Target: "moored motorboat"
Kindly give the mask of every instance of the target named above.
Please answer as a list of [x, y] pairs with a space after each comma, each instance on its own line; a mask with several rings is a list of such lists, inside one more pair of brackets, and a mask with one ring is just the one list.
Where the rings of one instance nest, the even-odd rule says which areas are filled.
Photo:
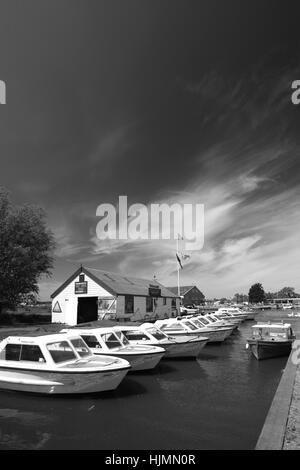
[[149, 345], [133, 345], [129, 342], [121, 331], [114, 327], [104, 328], [95, 328], [93, 326], [81, 328], [76, 326], [76, 332], [87, 344], [95, 355], [107, 355], [120, 358], [125, 359], [131, 364], [131, 371], [149, 370], [156, 367], [165, 354], [165, 350], [161, 347]]
[[219, 315], [219, 314], [214, 313], [209, 315], [211, 316], [226, 326], [230, 326], [234, 328], [234, 330], [238, 329], [239, 325], [241, 324], [241, 320], [232, 318], [233, 317], [227, 316], [229, 317], [224, 317], [223, 315]]
[[239, 320], [243, 321], [247, 320], [247, 314], [242, 312], [239, 308], [233, 307], [222, 307], [218, 309], [216, 313], [220, 314], [222, 316], [229, 316], [236, 319], [241, 319]]
[[197, 357], [202, 349], [206, 344], [206, 342], [196, 337], [189, 337], [188, 335], [182, 336], [170, 336], [166, 334], [156, 326], [150, 323], [145, 323], [139, 326], [125, 326], [115, 327], [122, 331], [131, 344], [143, 344], [163, 347], [166, 352], [164, 358]]
[[282, 309], [284, 310], [288, 310], [293, 308], [293, 305], [289, 303], [287, 304], [282, 304]]
[[200, 328], [204, 327], [205, 328], [211, 330], [211, 329], [218, 332], [220, 337], [220, 342], [224, 341], [226, 339], [230, 336], [233, 331], [233, 327], [231, 326], [219, 325], [214, 322], [213, 322], [206, 317], [208, 316], [200, 316], [193, 319], [190, 319], [194, 322], [193, 323]]
[[186, 334], [202, 336], [206, 338], [208, 343], [219, 342], [223, 342], [225, 339], [228, 330], [217, 330], [207, 327], [201, 323], [197, 323], [190, 318], [188, 319], [184, 318], [178, 319], [174, 319], [158, 320], [156, 323], [159, 328], [167, 334], [174, 336], [178, 336]]
[[293, 341], [294, 341], [295, 337], [290, 324], [267, 322], [269, 323], [259, 323], [252, 327], [252, 337], [247, 340], [246, 347], [250, 349], [255, 358], [258, 360], [288, 355], [290, 353]]
[[92, 393], [116, 389], [130, 369], [129, 363], [124, 360], [107, 356], [98, 357], [94, 356], [86, 344], [77, 334], [50, 334], [34, 336], [32, 332], [29, 336], [8, 337], [0, 343], [0, 389], [35, 393], [52, 394], [73, 394]]
[[[204, 318], [209, 322], [211, 326], [218, 327], [225, 327], [229, 329], [230, 329], [229, 337], [237, 327], [237, 325], [236, 324], [227, 322], [219, 319], [212, 314], [208, 315], [205, 315]], [[200, 317], [200, 321], [202, 317]]]

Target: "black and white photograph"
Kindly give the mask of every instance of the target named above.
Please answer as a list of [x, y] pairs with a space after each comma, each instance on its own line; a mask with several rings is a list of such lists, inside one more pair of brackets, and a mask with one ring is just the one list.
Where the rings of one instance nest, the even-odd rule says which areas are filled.
[[300, 4], [291, 0], [0, 0], [0, 451], [69, 450], [100, 450], [98, 465], [136, 468], [203, 464], [202, 450], [300, 450], [300, 19]]

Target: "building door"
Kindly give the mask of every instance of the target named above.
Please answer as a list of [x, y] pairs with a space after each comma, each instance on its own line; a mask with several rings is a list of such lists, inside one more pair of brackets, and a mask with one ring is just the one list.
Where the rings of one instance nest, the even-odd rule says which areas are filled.
[[95, 321], [98, 319], [98, 297], [79, 297], [78, 299], [77, 316], [77, 324], [82, 323], [88, 322]]

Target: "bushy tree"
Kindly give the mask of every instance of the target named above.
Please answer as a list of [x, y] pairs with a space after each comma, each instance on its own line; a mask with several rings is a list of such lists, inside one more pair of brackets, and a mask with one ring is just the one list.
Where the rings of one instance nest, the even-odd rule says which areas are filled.
[[266, 297], [265, 292], [261, 283], [257, 283], [253, 285], [250, 288], [248, 296], [249, 296], [249, 302], [252, 303], [264, 302]]
[[38, 282], [41, 274], [50, 275], [53, 261], [52, 253], [54, 246], [54, 239], [52, 234], [46, 225], [44, 211], [40, 208], [30, 205], [25, 205], [17, 206], [12, 203], [8, 193], [5, 189], [0, 187], [0, 300], [6, 300], [14, 306], [23, 294], [38, 293]]
[[295, 288], [291, 287], [284, 287], [277, 293], [277, 297], [280, 298], [285, 298], [289, 297], [291, 298], [296, 297], [299, 295], [295, 293]]

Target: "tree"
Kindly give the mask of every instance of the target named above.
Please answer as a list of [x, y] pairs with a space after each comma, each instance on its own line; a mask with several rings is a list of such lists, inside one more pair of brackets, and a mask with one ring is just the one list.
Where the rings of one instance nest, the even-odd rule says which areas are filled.
[[264, 302], [266, 296], [262, 285], [261, 283], [257, 283], [253, 285], [252, 285], [249, 291], [249, 302], [252, 303]]
[[248, 296], [242, 293], [236, 293], [233, 297], [233, 299], [235, 303], [240, 304], [238, 303], [248, 302]]
[[35, 206], [29, 205], [16, 206], [12, 203], [8, 193], [5, 189], [0, 187], [0, 300], [4, 300], [16, 306], [21, 296], [31, 293], [38, 293], [38, 282], [41, 274], [50, 275], [53, 262], [54, 239], [52, 234], [46, 226], [44, 210]]
[[299, 295], [295, 293], [295, 288], [291, 287], [283, 287], [277, 294], [277, 298], [291, 298], [296, 297]]
[[266, 296], [266, 300], [271, 300], [276, 299], [277, 295], [276, 293], [268, 292], [264, 295]]

